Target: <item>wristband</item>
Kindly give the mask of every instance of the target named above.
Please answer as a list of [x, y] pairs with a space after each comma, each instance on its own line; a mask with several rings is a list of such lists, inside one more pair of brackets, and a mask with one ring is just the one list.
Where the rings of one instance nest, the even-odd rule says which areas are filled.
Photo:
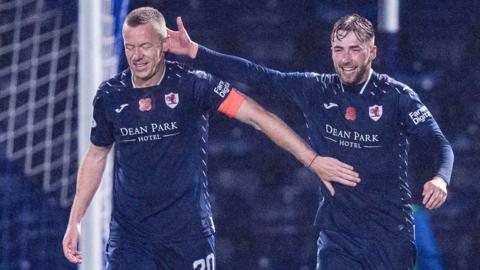
[[312, 159], [310, 163], [306, 168], [309, 169], [315, 160], [318, 156], [318, 155], [317, 153], [313, 159]]

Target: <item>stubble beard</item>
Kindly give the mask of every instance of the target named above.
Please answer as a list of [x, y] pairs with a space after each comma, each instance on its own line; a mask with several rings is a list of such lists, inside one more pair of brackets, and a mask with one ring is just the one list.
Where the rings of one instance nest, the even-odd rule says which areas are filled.
[[336, 66], [336, 71], [342, 83], [346, 85], [355, 85], [363, 83], [367, 78], [369, 71], [370, 64], [365, 64], [367, 65], [357, 66], [356, 70], [354, 74], [344, 74], [342, 67], [338, 66]]

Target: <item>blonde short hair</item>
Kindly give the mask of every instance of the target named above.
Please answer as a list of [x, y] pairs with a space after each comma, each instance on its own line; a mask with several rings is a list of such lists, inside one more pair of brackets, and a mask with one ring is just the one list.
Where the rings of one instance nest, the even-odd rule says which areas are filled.
[[126, 17], [124, 25], [127, 25], [131, 27], [135, 27], [149, 23], [153, 22], [155, 27], [163, 40], [167, 37], [167, 29], [164, 17], [157, 9], [150, 7], [143, 7], [132, 10]]

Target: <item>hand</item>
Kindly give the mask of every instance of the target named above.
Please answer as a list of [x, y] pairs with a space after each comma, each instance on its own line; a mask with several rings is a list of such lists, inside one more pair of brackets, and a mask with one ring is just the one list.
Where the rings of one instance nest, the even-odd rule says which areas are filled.
[[424, 184], [424, 187], [422, 195], [423, 197], [423, 203], [426, 208], [430, 210], [437, 208], [443, 205], [446, 200], [447, 196], [447, 184], [440, 176], [435, 176], [434, 178]]
[[80, 224], [75, 225], [71, 225], [69, 224], [65, 233], [63, 241], [63, 249], [64, 255], [71, 263], [80, 264], [82, 261], [82, 257], [80, 252], [78, 251], [77, 246], [80, 235]]
[[167, 28], [168, 39], [167, 37], [167, 44], [165, 48], [165, 51], [178, 55], [188, 56], [193, 59], [195, 58], [198, 50], [198, 44], [192, 41], [189, 36], [185, 28], [181, 17], [177, 17], [177, 23], [178, 31], [174, 31]]
[[355, 187], [360, 181], [359, 174], [353, 170], [353, 167], [336, 159], [328, 157], [324, 157], [318, 156], [310, 166], [309, 168], [320, 177], [322, 181], [333, 197], [335, 193], [335, 191], [331, 182], [336, 182], [345, 185]]

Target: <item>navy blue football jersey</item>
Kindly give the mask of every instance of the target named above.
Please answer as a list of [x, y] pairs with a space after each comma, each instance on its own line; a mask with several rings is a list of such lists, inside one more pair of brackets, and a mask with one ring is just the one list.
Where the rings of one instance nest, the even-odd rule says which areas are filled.
[[[145, 88], [132, 88], [131, 73], [128, 69], [109, 80], [101, 84], [94, 99], [94, 109], [91, 133], [91, 142], [98, 146], [108, 146], [114, 144], [113, 224], [124, 232], [143, 241], [156, 242], [189, 239], [212, 234], [214, 230], [207, 186], [207, 150], [209, 113], [216, 110], [232, 89], [229, 83], [219, 80], [204, 72], [191, 70], [173, 62], [167, 62], [164, 78], [159, 85]], [[111, 237], [115, 237], [116, 231], [111, 231]]]
[[240, 58], [217, 53], [201, 46], [193, 63], [197, 67], [225, 78], [246, 83], [253, 87], [261, 89], [269, 89], [290, 99], [303, 111], [307, 127], [310, 144], [320, 155], [333, 157], [353, 166], [360, 176], [361, 181], [355, 188], [335, 183], [335, 197], [331, 196], [325, 188], [321, 189], [320, 207], [315, 221], [323, 229], [339, 230], [354, 235], [360, 234], [375, 237], [401, 235], [413, 238], [413, 223], [410, 204], [411, 200], [411, 193], [407, 183], [407, 162], [408, 136], [418, 136], [435, 149], [439, 149], [439, 164], [436, 173], [448, 182], [450, 179], [453, 161], [453, 155], [449, 144], [429, 111], [411, 88], [383, 74], [378, 74], [372, 70], [367, 81], [359, 92], [345, 91], [338, 76], [334, 74], [300, 73], [284, 73], [261, 66]]

